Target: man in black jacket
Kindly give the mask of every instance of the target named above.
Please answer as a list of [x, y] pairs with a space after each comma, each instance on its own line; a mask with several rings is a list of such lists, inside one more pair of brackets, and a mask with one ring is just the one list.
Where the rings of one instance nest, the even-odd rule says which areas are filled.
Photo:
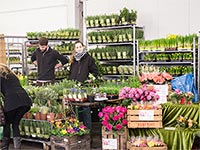
[[[38, 48], [34, 51], [32, 55], [31, 60], [37, 67], [37, 85], [41, 85], [47, 83], [54, 83], [55, 79], [55, 69], [61, 67], [68, 62], [68, 59], [55, 50], [48, 46], [48, 39], [44, 37], [41, 37], [39, 40], [39, 48]], [[59, 61], [61, 62], [58, 62]]]

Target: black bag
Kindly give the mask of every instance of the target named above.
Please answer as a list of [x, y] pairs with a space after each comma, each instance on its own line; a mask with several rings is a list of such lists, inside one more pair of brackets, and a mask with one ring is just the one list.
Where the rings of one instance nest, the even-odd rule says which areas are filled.
[[3, 106], [0, 100], [0, 126], [3, 126], [5, 123], [5, 118], [4, 113]]

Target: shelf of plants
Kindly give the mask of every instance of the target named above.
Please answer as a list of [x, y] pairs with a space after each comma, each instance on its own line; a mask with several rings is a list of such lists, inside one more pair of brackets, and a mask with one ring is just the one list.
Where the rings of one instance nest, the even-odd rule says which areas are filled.
[[[135, 39], [143, 38], [143, 28], [136, 25], [137, 12], [133, 10], [128, 10], [127, 8], [123, 8], [120, 12], [120, 14], [105, 15], [91, 16], [87, 16], [86, 18], [87, 42], [89, 51], [93, 58], [94, 58], [104, 63], [103, 64], [104, 75], [116, 75], [117, 79], [120, 75], [121, 77], [125, 74], [123, 68], [128, 68], [128, 75], [132, 75], [135, 74], [135, 67], [136, 62], [135, 58], [136, 54], [136, 43]], [[121, 60], [131, 60], [127, 65]]]
[[197, 65], [196, 61], [195, 61], [197, 56], [196, 49], [197, 39], [197, 35], [193, 34], [194, 35], [178, 36], [172, 35], [166, 38], [153, 40], [143, 40], [139, 41], [139, 47], [137, 55], [137, 60], [138, 68], [143, 65], [154, 65], [159, 66], [161, 71], [165, 71], [171, 74], [176, 76], [178, 75], [182, 75], [193, 72], [192, 73], [196, 76], [196, 70], [194, 69]]

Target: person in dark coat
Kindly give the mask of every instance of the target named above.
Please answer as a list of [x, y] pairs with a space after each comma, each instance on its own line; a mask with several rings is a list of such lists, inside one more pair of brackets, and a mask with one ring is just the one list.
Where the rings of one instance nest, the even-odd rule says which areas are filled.
[[[69, 79], [72, 80], [78, 81], [84, 84], [84, 82], [88, 79], [89, 73], [93, 74], [96, 78], [99, 74], [97, 66], [95, 63], [95, 60], [90, 56], [85, 48], [83, 43], [80, 41], [76, 41], [74, 44], [74, 50], [71, 55], [70, 58], [70, 72]], [[81, 108], [83, 113], [79, 115], [79, 119], [80, 121], [83, 117], [83, 122], [86, 127], [90, 129], [91, 127], [91, 126], [90, 108], [91, 107], [83, 107]], [[82, 118], [80, 117], [81, 115], [82, 117]]]
[[6, 122], [3, 128], [3, 138], [1, 146], [1, 150], [7, 150], [9, 146], [10, 140], [10, 125], [12, 125], [13, 133], [13, 139], [14, 149], [19, 149], [21, 145], [20, 136], [19, 124], [21, 119], [26, 112], [28, 112], [32, 104], [32, 101], [26, 92], [21, 85], [19, 80], [17, 76], [5, 65], [0, 63], [0, 83], [1, 87], [0, 87], [3, 98], [4, 104], [4, 110], [5, 118]]
[[68, 62], [68, 58], [62, 55], [57, 51], [48, 46], [48, 39], [44, 37], [41, 37], [39, 40], [39, 48], [36, 49], [33, 53], [31, 57], [31, 61], [37, 66], [37, 81], [38, 85], [41, 85], [47, 83], [54, 83], [55, 79], [55, 69], [62, 67], [62, 66]]

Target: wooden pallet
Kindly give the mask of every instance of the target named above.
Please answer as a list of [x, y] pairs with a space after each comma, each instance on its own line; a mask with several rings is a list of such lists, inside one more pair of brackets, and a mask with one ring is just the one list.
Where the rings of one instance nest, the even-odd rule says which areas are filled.
[[90, 135], [88, 134], [84, 135], [78, 136], [80, 135], [78, 135], [71, 137], [66, 136], [64, 137], [51, 136], [50, 140], [51, 144], [51, 150], [90, 150]]
[[125, 128], [124, 132], [117, 132], [117, 134], [115, 133], [112, 132], [114, 131], [105, 131], [104, 127], [103, 129], [102, 127], [102, 150], [108, 150], [106, 149], [105, 148], [104, 143], [105, 139], [113, 139], [117, 140], [117, 150], [126, 150], [126, 145], [128, 134], [128, 130], [129, 129]]
[[137, 147], [130, 144], [132, 143], [128, 142], [127, 143], [127, 150], [167, 150], [168, 149], [166, 145], [166, 143], [164, 146], [154, 147]]
[[[127, 112], [128, 128], [162, 128], [162, 109], [152, 110], [130, 110], [130, 108]], [[146, 119], [147, 118], [149, 117], [147, 116], [151, 114], [151, 117], [150, 115], [149, 120], [144, 120], [145, 117], [142, 116], [143, 113], [144, 116], [147, 115]]]

